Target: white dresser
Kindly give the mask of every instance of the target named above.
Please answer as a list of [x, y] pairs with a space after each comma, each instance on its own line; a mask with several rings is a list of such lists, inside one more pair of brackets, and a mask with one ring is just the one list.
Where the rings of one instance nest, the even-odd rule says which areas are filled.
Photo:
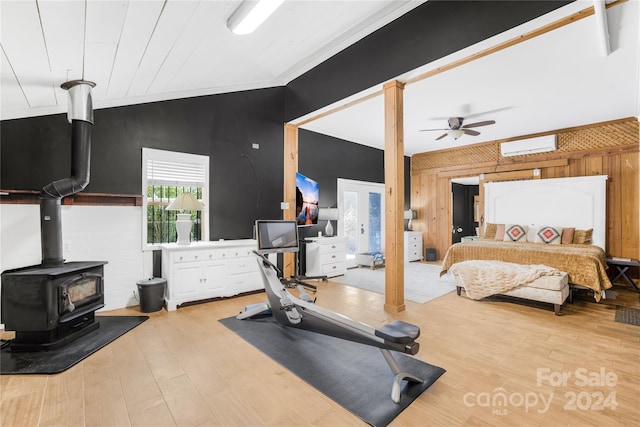
[[160, 246], [162, 250], [162, 277], [167, 280], [167, 287], [165, 291], [165, 299], [167, 310], [173, 311], [182, 303], [218, 297], [227, 297], [250, 291], [262, 289], [263, 285], [258, 269], [257, 257], [251, 252], [257, 248], [256, 240], [247, 239], [243, 240], [217, 241], [213, 242], [194, 242], [188, 245], [164, 244]]
[[423, 259], [423, 251], [422, 236], [422, 232], [414, 231], [404, 231], [404, 256], [405, 262], [418, 261]]
[[345, 274], [346, 270], [346, 247], [347, 237], [314, 237], [305, 239], [306, 261], [306, 276], [320, 276], [324, 275], [331, 277]]

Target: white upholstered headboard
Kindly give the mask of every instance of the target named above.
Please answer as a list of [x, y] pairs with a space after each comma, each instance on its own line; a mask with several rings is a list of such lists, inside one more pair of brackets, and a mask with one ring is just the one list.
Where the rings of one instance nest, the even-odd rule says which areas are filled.
[[606, 236], [606, 175], [593, 176], [516, 181], [492, 182], [485, 184], [485, 222], [501, 224], [511, 223], [513, 224], [566, 227], [574, 227], [579, 230], [593, 228], [592, 244], [605, 248]]

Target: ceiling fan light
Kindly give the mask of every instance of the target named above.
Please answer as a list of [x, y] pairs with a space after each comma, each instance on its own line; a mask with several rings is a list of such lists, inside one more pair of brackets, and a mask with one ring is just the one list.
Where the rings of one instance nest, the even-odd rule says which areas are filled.
[[235, 35], [244, 35], [254, 32], [285, 0], [264, 0], [254, 1], [246, 0], [232, 13], [227, 22], [227, 26]]
[[462, 136], [463, 134], [464, 136], [464, 130], [458, 129], [452, 129], [447, 131], [447, 134], [455, 140], [456, 140]]

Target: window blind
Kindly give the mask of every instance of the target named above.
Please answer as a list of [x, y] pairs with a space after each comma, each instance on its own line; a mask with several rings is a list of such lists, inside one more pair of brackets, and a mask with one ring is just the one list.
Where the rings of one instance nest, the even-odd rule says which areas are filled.
[[147, 185], [156, 186], [170, 186], [205, 187], [205, 166], [201, 163], [185, 163], [152, 159], [148, 159], [147, 164]]

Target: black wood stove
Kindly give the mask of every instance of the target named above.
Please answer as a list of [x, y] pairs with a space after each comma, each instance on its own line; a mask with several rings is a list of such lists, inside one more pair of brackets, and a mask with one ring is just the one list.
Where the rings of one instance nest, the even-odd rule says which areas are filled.
[[71, 262], [55, 267], [32, 266], [2, 272], [2, 318], [7, 330], [16, 331], [15, 339], [11, 343], [11, 349], [15, 351], [31, 351], [55, 349], [99, 327], [99, 323], [95, 322], [95, 311], [104, 307], [103, 267], [106, 262]]
[[11, 341], [11, 350], [20, 351], [47, 350], [57, 348], [99, 327], [99, 323], [95, 322], [94, 312], [104, 306], [103, 267], [106, 261], [71, 262], [65, 263], [62, 256], [63, 252], [61, 218], [61, 199], [83, 190], [89, 183], [89, 172], [93, 115], [91, 90], [96, 84], [83, 80], [65, 82], [61, 87], [69, 92], [68, 120], [72, 123], [71, 148], [71, 176], [45, 185], [40, 195], [40, 209], [42, 264], [2, 272], [1, 308], [2, 322], [7, 330], [16, 331], [16, 338]]

